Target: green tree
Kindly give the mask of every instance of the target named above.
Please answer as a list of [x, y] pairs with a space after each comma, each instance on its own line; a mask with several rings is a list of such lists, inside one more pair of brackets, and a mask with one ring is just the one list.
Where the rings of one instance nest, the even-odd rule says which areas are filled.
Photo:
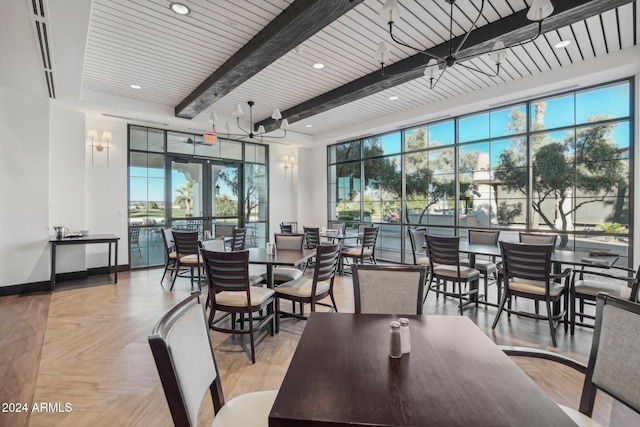
[[182, 207], [185, 211], [186, 215], [189, 216], [192, 214], [193, 190], [193, 183], [188, 180], [184, 186], [176, 190], [178, 194], [173, 203]]
[[233, 199], [227, 195], [216, 195], [216, 216], [227, 217], [234, 217], [238, 215], [238, 203], [237, 199]]
[[[532, 183], [531, 203], [533, 209], [551, 230], [567, 231], [570, 216], [587, 203], [602, 202], [608, 195], [617, 194], [617, 189], [626, 182], [625, 173], [625, 163], [622, 159], [622, 152], [616, 146], [611, 137], [616, 124], [599, 124], [591, 127], [579, 129], [575, 135], [571, 134], [561, 141], [551, 139], [544, 134], [538, 135], [532, 142], [531, 152], [534, 153], [531, 163]], [[516, 140], [511, 148], [501, 154], [495, 177], [509, 191], [519, 192], [526, 195], [528, 191], [526, 169], [522, 166], [527, 164], [521, 140]], [[550, 200], [557, 201], [557, 213], [560, 225], [543, 210], [543, 204]], [[541, 126], [544, 109], [543, 105], [536, 105], [536, 113], [534, 119], [534, 128]], [[523, 117], [512, 115], [513, 126], [518, 126]], [[561, 248], [568, 244], [568, 236], [561, 233]], [[603, 116], [589, 117], [590, 122], [601, 121], [607, 118]], [[582, 196], [576, 200], [574, 191]], [[570, 203], [564, 203], [570, 198]]]

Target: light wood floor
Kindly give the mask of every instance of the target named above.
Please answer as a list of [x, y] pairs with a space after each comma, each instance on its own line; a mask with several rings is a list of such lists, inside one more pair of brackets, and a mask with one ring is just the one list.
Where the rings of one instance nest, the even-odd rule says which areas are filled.
[[[154, 324], [165, 311], [189, 294], [191, 287], [186, 279], [178, 279], [174, 291], [169, 292], [168, 280], [162, 287], [159, 282], [162, 270], [146, 270], [119, 274], [119, 284], [77, 287], [105, 280], [104, 276], [81, 282], [63, 285], [53, 294], [0, 297], [0, 402], [27, 403], [30, 409], [25, 413], [0, 413], [0, 426], [171, 426], [171, 418], [147, 341]], [[265, 331], [258, 340], [255, 366], [248, 359], [248, 338], [212, 332], [212, 339], [227, 400], [245, 392], [279, 388], [305, 324], [302, 320], [284, 319], [281, 324], [281, 332], [272, 338]], [[495, 307], [468, 308], [465, 312], [495, 343], [546, 348], [585, 361], [590, 349], [592, 330], [579, 327], [574, 338], [563, 331], [558, 331], [558, 348], [552, 348], [547, 323], [513, 316], [510, 320], [504, 315], [494, 333], [490, 328], [496, 312]], [[516, 362], [558, 402], [577, 409], [582, 376], [567, 368], [540, 360], [523, 359]], [[337, 278], [335, 289], [339, 311], [353, 312], [353, 291], [350, 276]], [[426, 314], [456, 315], [457, 301], [451, 298], [437, 298], [431, 293], [425, 306]], [[55, 412], [38, 412], [31, 410], [34, 403], [58, 403], [61, 409]], [[596, 414], [596, 418], [606, 425], [609, 411], [606, 401]], [[202, 418], [211, 417], [210, 405], [204, 403]], [[65, 403], [71, 404], [71, 412], [64, 412]]]

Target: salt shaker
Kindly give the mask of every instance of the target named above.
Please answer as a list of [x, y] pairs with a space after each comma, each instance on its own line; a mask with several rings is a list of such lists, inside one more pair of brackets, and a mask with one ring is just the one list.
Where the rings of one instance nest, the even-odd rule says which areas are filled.
[[411, 347], [410, 339], [409, 320], [405, 318], [401, 318], [397, 320], [400, 324], [401, 349], [402, 354], [410, 353]]
[[400, 323], [396, 321], [392, 321], [390, 324], [390, 345], [389, 356], [392, 358], [400, 358], [402, 355], [402, 350], [400, 330]]

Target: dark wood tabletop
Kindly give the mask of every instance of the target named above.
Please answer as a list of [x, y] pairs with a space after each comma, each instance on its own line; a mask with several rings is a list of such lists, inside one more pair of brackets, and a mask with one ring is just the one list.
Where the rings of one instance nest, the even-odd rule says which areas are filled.
[[266, 265], [267, 269], [267, 275], [266, 279], [268, 287], [273, 288], [274, 286], [273, 273], [273, 268], [278, 265], [283, 266], [295, 266], [304, 262], [308, 259], [315, 255], [315, 249], [289, 250], [278, 249], [275, 254], [268, 254], [265, 248], [249, 248], [249, 263], [262, 265]]
[[468, 318], [460, 316], [410, 316], [411, 352], [398, 359], [389, 358], [389, 322], [398, 318], [392, 315], [329, 313], [315, 312], [310, 316], [269, 417], [269, 426], [462, 426], [576, 426], [573, 422], [547, 395]]

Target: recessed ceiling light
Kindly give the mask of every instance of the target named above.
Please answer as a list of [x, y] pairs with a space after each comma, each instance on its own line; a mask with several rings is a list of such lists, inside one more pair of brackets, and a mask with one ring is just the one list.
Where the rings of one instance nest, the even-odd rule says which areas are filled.
[[555, 44], [555, 48], [561, 49], [559, 48], [564, 48], [571, 44], [571, 41], [569, 40], [564, 40]]
[[132, 84], [129, 86], [133, 89], [141, 89], [142, 87], [140, 85]]
[[325, 65], [321, 63], [314, 63], [313, 66], [315, 69], [320, 69], [324, 68]]
[[310, 128], [314, 126], [312, 124], [308, 124], [304, 126], [308, 128]]
[[394, 95], [395, 96], [390, 96], [388, 99], [393, 101], [399, 99], [399, 97]]
[[188, 15], [191, 11], [188, 6], [185, 5], [180, 3], [171, 3], [170, 5], [170, 9], [175, 13], [181, 15]]

